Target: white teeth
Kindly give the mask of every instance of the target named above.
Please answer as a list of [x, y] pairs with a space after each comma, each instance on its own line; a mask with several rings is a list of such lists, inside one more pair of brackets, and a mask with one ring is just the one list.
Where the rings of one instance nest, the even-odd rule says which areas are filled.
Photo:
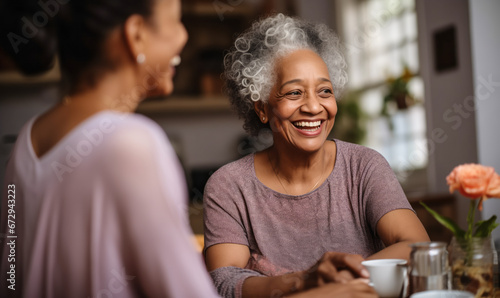
[[174, 66], [178, 66], [181, 62], [181, 57], [179, 55], [175, 56], [170, 62], [170, 65], [176, 67]]
[[298, 122], [294, 122], [294, 125], [298, 127], [317, 127], [321, 125], [321, 121], [305, 122], [307, 121], [296, 121]]
[[318, 127], [310, 129], [305, 129], [303, 128], [300, 130], [305, 131], [311, 132], [314, 131], [321, 129]]

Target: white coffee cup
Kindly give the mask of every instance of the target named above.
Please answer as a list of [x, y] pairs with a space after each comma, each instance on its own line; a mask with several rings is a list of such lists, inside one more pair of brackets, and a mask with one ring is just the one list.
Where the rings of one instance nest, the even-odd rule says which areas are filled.
[[425, 291], [416, 293], [410, 296], [412, 298], [474, 298], [474, 294], [465, 291], [449, 290], [433, 290], [431, 291]]
[[370, 275], [370, 281], [378, 295], [381, 297], [403, 297], [405, 294], [405, 290], [407, 283], [407, 260], [401, 259], [378, 259], [376, 260], [371, 260], [363, 261], [362, 264], [368, 271]]

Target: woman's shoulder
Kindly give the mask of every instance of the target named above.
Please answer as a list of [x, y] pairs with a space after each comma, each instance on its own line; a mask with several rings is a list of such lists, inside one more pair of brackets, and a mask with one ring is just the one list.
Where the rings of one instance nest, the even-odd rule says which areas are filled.
[[337, 145], [337, 146], [339, 153], [347, 155], [355, 155], [359, 154], [371, 156], [381, 156], [381, 154], [377, 151], [371, 148], [358, 144], [343, 141], [335, 139], [334, 140]]
[[162, 128], [152, 120], [144, 116], [135, 114], [127, 114], [110, 111], [104, 111], [96, 115], [79, 128], [79, 132], [75, 141], [79, 142], [88, 141], [93, 145], [93, 149], [98, 153], [94, 156], [99, 159], [106, 158], [110, 158], [114, 160], [120, 157], [127, 159], [135, 159], [139, 160], [150, 156], [157, 157], [170, 148], [167, 136]]
[[334, 141], [337, 145], [337, 158], [340, 158], [351, 163], [368, 165], [369, 164], [374, 164], [387, 163], [386, 159], [377, 151], [371, 148], [361, 145], [347, 142], [335, 139]]
[[154, 121], [142, 115], [132, 113], [130, 114], [109, 111], [105, 111], [96, 115], [88, 125], [88, 127], [83, 129], [91, 130], [96, 134], [101, 134], [104, 139], [108, 139], [108, 141], [115, 142], [117, 141], [127, 143], [150, 142], [155, 139], [164, 139], [166, 135], [163, 129]]
[[159, 125], [151, 119], [139, 114], [131, 113], [123, 113], [112, 111], [103, 111], [95, 116], [94, 122], [94, 126], [97, 124], [102, 131], [111, 133], [115, 132], [119, 132], [123, 130], [141, 131], [145, 133], [162, 133], [163, 131]]
[[34, 116], [25, 123], [23, 125], [19, 131], [15, 141], [13, 149], [10, 152], [8, 158], [9, 161], [16, 159], [16, 156], [21, 156], [16, 160], [26, 162], [30, 161], [32, 156], [34, 157], [34, 151], [30, 150], [31, 144], [31, 132], [33, 124], [38, 116]]
[[224, 165], [214, 172], [210, 177], [207, 183], [207, 186], [214, 185], [222, 185], [243, 180], [248, 180], [252, 175], [254, 157], [253, 153]]

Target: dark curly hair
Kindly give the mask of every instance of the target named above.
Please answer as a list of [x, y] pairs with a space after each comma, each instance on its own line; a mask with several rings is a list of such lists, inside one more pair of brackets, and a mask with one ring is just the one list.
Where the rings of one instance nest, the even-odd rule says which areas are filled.
[[111, 0], [61, 0], [53, 1], [20, 0], [16, 1], [4, 1], [0, 6], [0, 17], [2, 24], [0, 40], [0, 45], [12, 58], [22, 72], [26, 74], [38, 74], [52, 68], [56, 55], [59, 59], [63, 81], [63, 92], [68, 93], [74, 93], [87, 86], [92, 86], [102, 72], [115, 67], [107, 52], [103, 50], [104, 44], [111, 31], [123, 25], [129, 16], [133, 14], [140, 14], [147, 19], [151, 18], [153, 7], [158, 0], [123, 0], [119, 1]]

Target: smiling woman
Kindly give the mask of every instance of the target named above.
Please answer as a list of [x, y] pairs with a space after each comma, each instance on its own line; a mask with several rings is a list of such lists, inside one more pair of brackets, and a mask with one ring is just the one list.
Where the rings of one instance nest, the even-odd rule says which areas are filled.
[[276, 78], [276, 73], [274, 67], [277, 59], [294, 50], [303, 49], [312, 49], [319, 54], [328, 68], [328, 72], [336, 95], [340, 96], [347, 81], [346, 63], [341, 51], [340, 39], [323, 24], [311, 26], [301, 20], [288, 18], [281, 14], [274, 17], [264, 19], [254, 24], [252, 28], [237, 38], [233, 49], [226, 56], [224, 60], [227, 91], [231, 101], [240, 117], [245, 120], [244, 128], [252, 135], [257, 135], [260, 129], [267, 128], [266, 124], [261, 122], [258, 116], [253, 111], [253, 103], [258, 101], [267, 102], [269, 94]]
[[413, 211], [390, 167], [382, 156], [371, 149], [333, 139], [329, 141], [328, 136], [334, 125], [337, 109], [336, 98], [340, 93], [346, 80], [344, 59], [336, 35], [324, 26], [312, 24], [282, 15], [276, 15], [256, 23], [236, 40], [235, 46], [225, 58], [226, 81], [232, 103], [245, 122], [245, 129], [255, 135], [262, 129], [271, 129], [274, 143], [271, 147], [224, 166], [211, 176], [204, 193], [205, 246], [206, 264], [220, 294], [226, 297], [248, 297], [299, 294], [310, 295], [327, 287], [330, 296], [339, 297], [348, 292], [351, 297], [376, 295], [371, 287], [353, 279], [368, 277], [360, 262], [365, 258], [409, 258], [409, 243], [429, 240], [426, 232]]

